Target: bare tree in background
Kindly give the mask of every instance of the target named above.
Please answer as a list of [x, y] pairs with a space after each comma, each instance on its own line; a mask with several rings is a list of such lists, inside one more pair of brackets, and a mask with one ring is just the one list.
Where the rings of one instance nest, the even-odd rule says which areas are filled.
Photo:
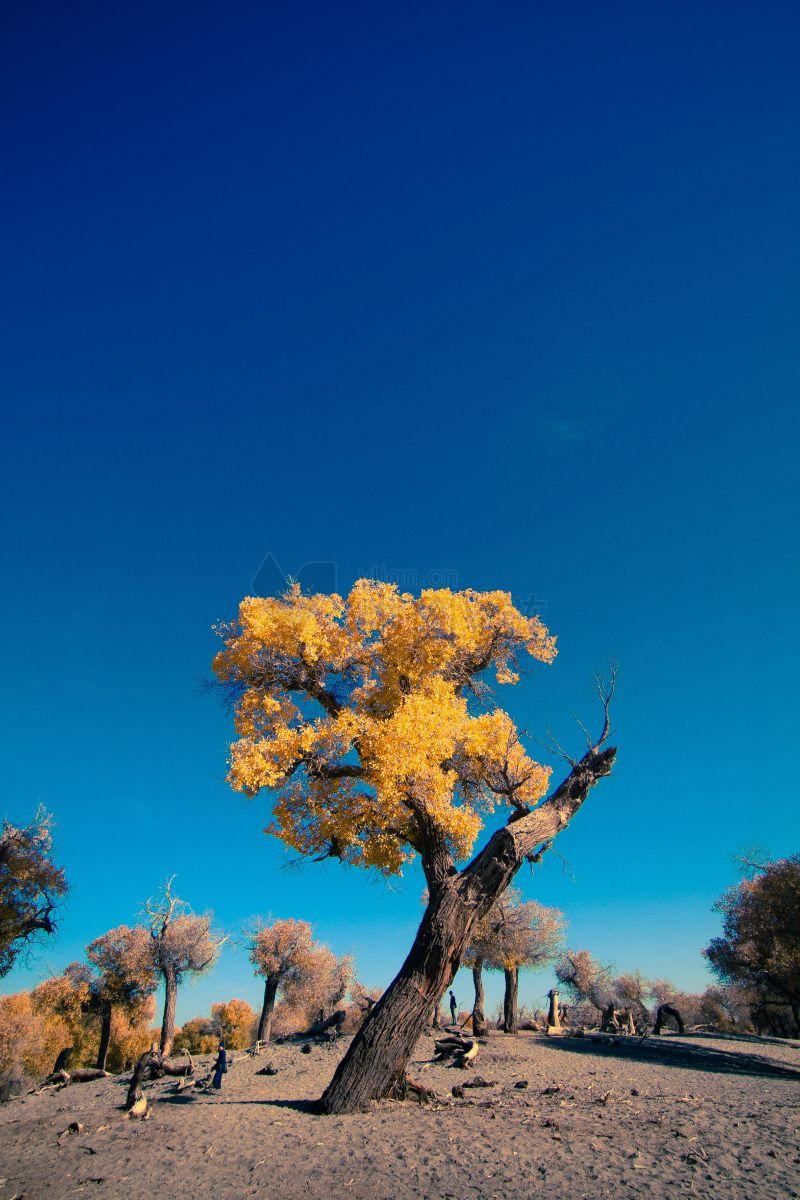
[[210, 915], [194, 915], [187, 903], [172, 892], [172, 876], [158, 895], [145, 903], [144, 912], [150, 935], [152, 960], [155, 968], [164, 980], [165, 994], [159, 1052], [162, 1057], [169, 1055], [174, 1038], [175, 1012], [178, 987], [186, 975], [201, 973], [213, 964], [227, 938], [212, 930]]

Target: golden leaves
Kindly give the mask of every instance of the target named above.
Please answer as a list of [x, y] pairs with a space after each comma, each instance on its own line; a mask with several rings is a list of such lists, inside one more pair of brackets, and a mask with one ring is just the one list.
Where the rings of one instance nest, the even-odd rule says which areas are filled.
[[501, 803], [529, 806], [544, 795], [550, 771], [526, 756], [510, 716], [500, 710], [473, 715], [466, 700], [475, 681], [491, 671], [500, 685], [518, 682], [517, 660], [522, 653], [545, 663], [555, 658], [555, 641], [538, 617], [527, 618], [515, 608], [508, 593], [425, 589], [417, 599], [388, 584], [359, 579], [347, 597], [303, 594], [296, 584], [281, 598], [244, 598], [236, 624], [220, 629], [224, 647], [213, 662], [219, 681], [235, 689], [235, 727], [239, 738], [231, 747], [229, 781], [234, 788], [252, 796], [262, 788], [278, 790], [270, 831], [301, 854], [329, 854], [391, 873], [399, 871], [418, 842], [420, 809], [457, 857], [467, 855], [482, 824], [479, 813]]

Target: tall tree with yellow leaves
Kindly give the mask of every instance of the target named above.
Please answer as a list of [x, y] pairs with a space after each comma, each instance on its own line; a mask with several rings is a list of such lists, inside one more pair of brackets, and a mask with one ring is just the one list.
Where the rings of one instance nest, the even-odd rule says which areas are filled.
[[[350, 1112], [402, 1088], [405, 1068], [431, 1008], [453, 978], [473, 927], [501, 895], [525, 860], [537, 861], [582, 805], [593, 785], [611, 770], [616, 751], [607, 745], [613, 680], [600, 686], [604, 725], [560, 785], [547, 796], [550, 770], [527, 755], [511, 716], [490, 702], [489, 677], [504, 685], [518, 682], [517, 664], [523, 655], [547, 664], [556, 656], [555, 641], [539, 618], [522, 615], [505, 592], [425, 590], [416, 598], [391, 585], [361, 580], [345, 599], [337, 595], [305, 595], [295, 585], [281, 598], [245, 598], [235, 622], [218, 628], [224, 644], [213, 667], [234, 709], [237, 739], [232, 746], [229, 779], [235, 789], [253, 797], [263, 788], [276, 793], [270, 830], [303, 857], [329, 857], [395, 874], [418, 853], [427, 880], [429, 901], [414, 943], [397, 977], [368, 1015], [320, 1101], [323, 1112]], [[484, 815], [501, 805], [511, 809], [507, 822], [470, 858]]]

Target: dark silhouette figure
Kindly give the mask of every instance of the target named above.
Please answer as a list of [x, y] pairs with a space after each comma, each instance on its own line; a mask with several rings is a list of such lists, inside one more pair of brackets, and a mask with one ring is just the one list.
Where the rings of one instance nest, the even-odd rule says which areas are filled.
[[451, 1013], [451, 1023], [456, 1025], [457, 1009], [457, 1002], [453, 991], [450, 989], [449, 995], [450, 999], [449, 1001]]
[[222, 1077], [227, 1071], [227, 1056], [224, 1041], [220, 1041], [217, 1058], [213, 1068], [214, 1073], [211, 1086], [218, 1091], [221, 1091], [222, 1081]]

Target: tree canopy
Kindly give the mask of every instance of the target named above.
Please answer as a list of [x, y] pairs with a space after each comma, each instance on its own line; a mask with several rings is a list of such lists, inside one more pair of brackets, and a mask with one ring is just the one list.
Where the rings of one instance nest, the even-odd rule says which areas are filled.
[[539, 618], [522, 616], [506, 592], [424, 590], [417, 599], [386, 583], [360, 580], [345, 599], [338, 595], [304, 595], [296, 584], [282, 598], [245, 598], [236, 622], [218, 627], [224, 646], [214, 660], [214, 671], [234, 707], [237, 740], [232, 744], [229, 777], [232, 787], [252, 796], [264, 787], [278, 791], [269, 830], [302, 855], [334, 857], [397, 874], [417, 850], [425, 857], [434, 845], [443, 845], [456, 859], [468, 856], [486, 814], [502, 803], [523, 815], [545, 795], [551, 770], [527, 756], [512, 718], [497, 706], [477, 712], [476, 700], [486, 701], [490, 671], [499, 685], [516, 683], [522, 654], [548, 664], [556, 654], [555, 641]]
[[477, 938], [473, 938], [473, 953], [482, 951], [481, 957], [490, 969], [513, 970], [523, 967], [536, 968], [556, 956], [563, 935], [564, 923], [563, 914], [557, 909], [544, 906], [535, 901], [523, 901], [517, 889], [509, 888], [496, 902], [481, 924]]
[[52, 934], [55, 928], [53, 915], [60, 898], [66, 894], [67, 888], [64, 871], [52, 862], [51, 818], [42, 808], [28, 826], [18, 827], [4, 819], [0, 833], [0, 978], [9, 972], [19, 954], [39, 933]]
[[786, 858], [767, 863], [755, 873], [753, 878], [744, 880], [724, 893], [715, 907], [724, 916], [722, 937], [714, 938], [704, 952], [717, 977], [725, 982], [752, 987], [764, 1003], [789, 1004], [800, 1026], [800, 855], [796, 854]]

